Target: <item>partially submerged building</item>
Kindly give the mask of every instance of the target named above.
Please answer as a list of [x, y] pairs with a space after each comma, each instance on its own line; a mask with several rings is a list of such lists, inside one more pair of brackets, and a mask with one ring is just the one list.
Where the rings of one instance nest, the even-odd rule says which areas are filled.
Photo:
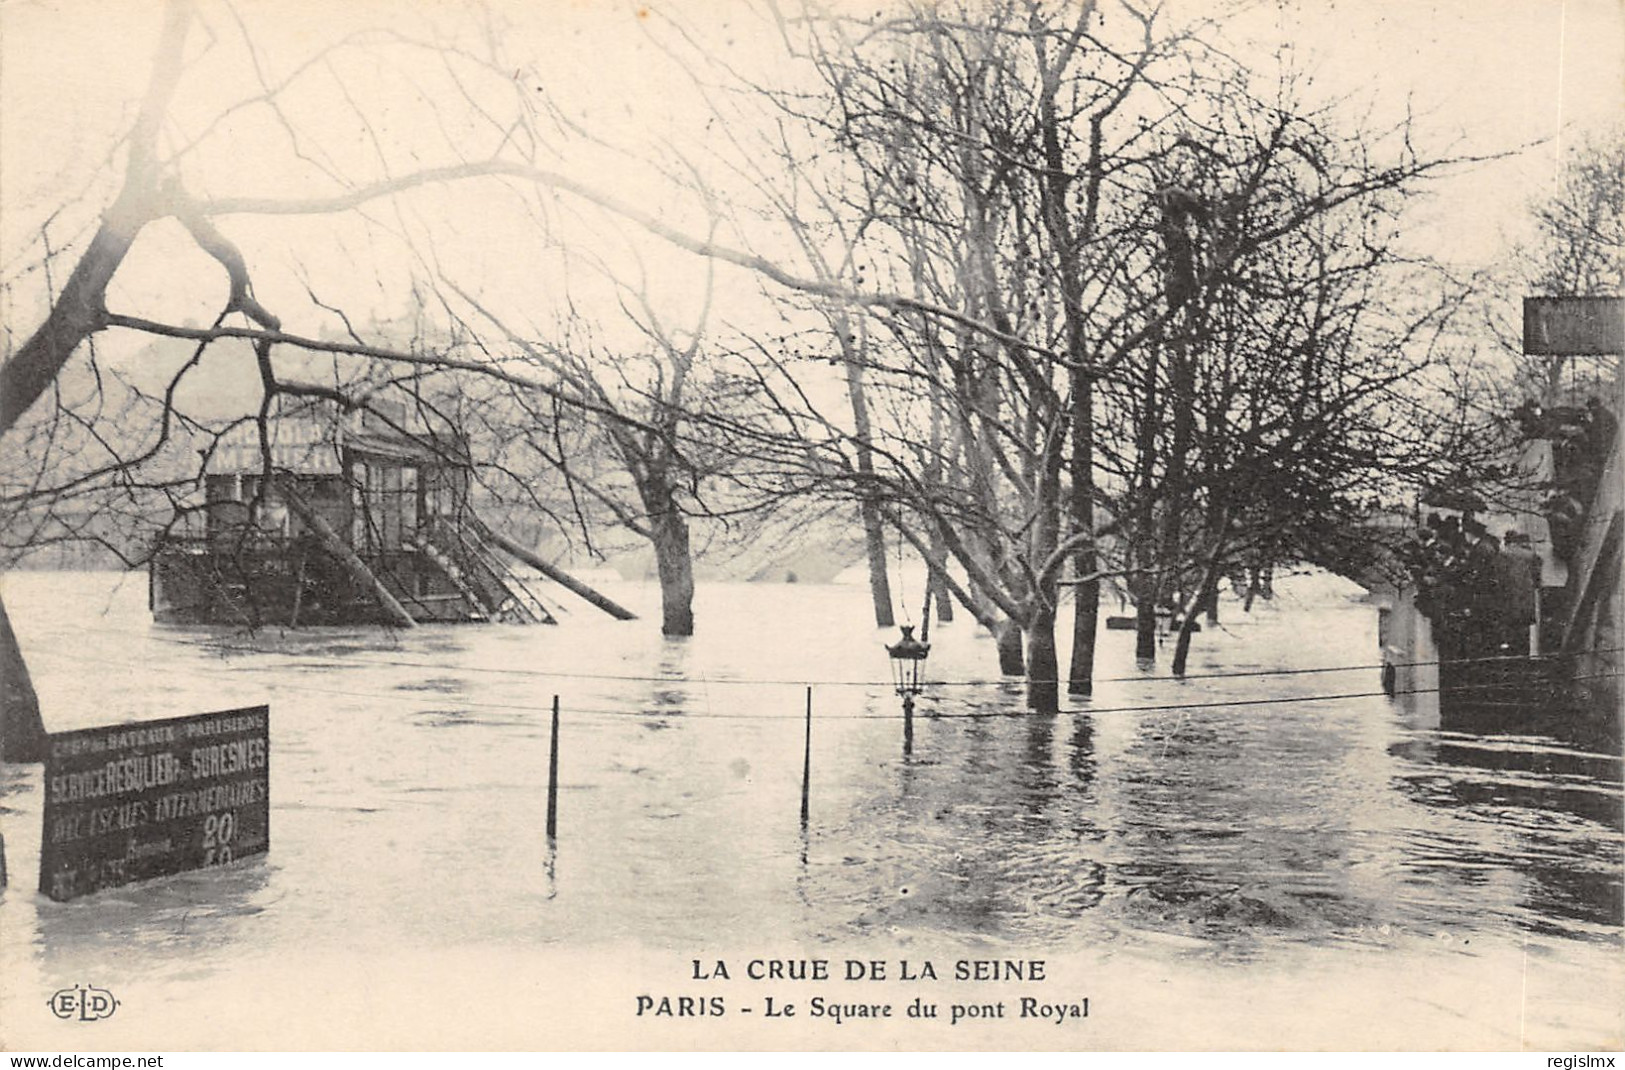
[[467, 443], [458, 436], [409, 427], [403, 410], [340, 413], [334, 405], [318, 401], [277, 415], [262, 434], [254, 422], [239, 425], [204, 452], [203, 501], [187, 510], [155, 549], [149, 572], [149, 604], [157, 621], [180, 623], [276, 623], [284, 625], [477, 621], [552, 622], [554, 617], [498, 551], [495, 537], [476, 516], [470, 498], [472, 469]]

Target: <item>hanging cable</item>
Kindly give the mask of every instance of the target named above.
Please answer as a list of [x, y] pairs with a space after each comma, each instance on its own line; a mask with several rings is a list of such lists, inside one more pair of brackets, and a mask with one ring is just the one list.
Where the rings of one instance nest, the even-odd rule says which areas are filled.
[[[925, 714], [932, 719], [969, 719], [997, 717], [1091, 716], [1105, 714], [1184, 711], [1392, 697], [1385, 691], [1366, 691], [1341, 693], [1210, 700], [1204, 701], [1061, 709], [1049, 715], [1027, 709], [980, 712], [940, 711]], [[399, 702], [401, 693], [331, 688], [273, 680], [263, 685], [267, 690], [286, 690]], [[1521, 684], [1505, 681], [1397, 690], [1393, 695], [1507, 691], [1519, 688]], [[693, 719], [800, 720], [801, 714], [749, 713], [732, 714], [675, 711], [670, 715]], [[59, 649], [39, 652], [72, 661], [130, 668], [144, 667], [145, 663], [93, 658]], [[546, 713], [551, 708], [524, 703], [509, 703], [459, 699], [459, 707], [506, 709]], [[897, 715], [887, 712], [825, 716], [824, 720], [891, 720]], [[169, 671], [218, 680], [217, 671], [179, 667]], [[1572, 677], [1576, 681], [1622, 678], [1622, 673], [1599, 673]], [[596, 711], [620, 717], [651, 715], [651, 711]], [[879, 689], [890, 685], [874, 684], [869, 686]], [[251, 675], [256, 669], [239, 670]]]

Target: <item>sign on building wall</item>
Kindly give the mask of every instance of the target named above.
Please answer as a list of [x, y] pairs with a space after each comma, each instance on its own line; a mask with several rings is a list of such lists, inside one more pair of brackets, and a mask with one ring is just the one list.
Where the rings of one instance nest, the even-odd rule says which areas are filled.
[[1534, 355], [1609, 355], [1625, 353], [1625, 297], [1525, 297], [1524, 302], [1523, 352]]
[[40, 892], [59, 902], [126, 883], [227, 863], [269, 849], [268, 706], [258, 706], [127, 725], [101, 727], [50, 735], [44, 775], [45, 801], [40, 860]]

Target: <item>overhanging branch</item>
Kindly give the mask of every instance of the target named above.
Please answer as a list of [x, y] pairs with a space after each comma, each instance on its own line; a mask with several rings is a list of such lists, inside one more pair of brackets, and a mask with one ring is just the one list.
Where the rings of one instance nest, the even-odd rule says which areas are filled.
[[202, 341], [230, 338], [242, 339], [258, 345], [289, 345], [310, 351], [359, 356], [414, 365], [433, 369], [461, 371], [484, 376], [557, 399], [563, 403], [646, 431], [649, 425], [604, 406], [584, 399], [550, 384], [507, 371], [498, 365], [444, 356], [429, 356], [378, 346], [350, 342], [314, 339], [282, 331], [221, 325], [208, 328], [185, 327], [116, 313], [108, 313], [104, 318], [105, 326], [120, 327], [156, 335]]
[[[504, 160], [488, 160], [428, 169], [323, 197], [295, 198], [246, 197], [224, 198], [196, 202], [196, 210], [205, 215], [251, 214], [262, 215], [295, 215], [328, 214], [353, 209], [373, 200], [427, 186], [493, 176], [516, 178], [572, 195], [634, 223], [650, 233], [687, 252], [738, 266], [763, 276], [792, 291], [885, 312], [916, 312], [952, 322], [1005, 344], [1059, 363], [1068, 363], [1065, 354], [1000, 329], [956, 309], [902, 294], [858, 291], [829, 280], [800, 276], [764, 257], [711, 240], [698, 238], [664, 222], [661, 217], [556, 171]], [[1103, 375], [1105, 369], [1087, 369]]]

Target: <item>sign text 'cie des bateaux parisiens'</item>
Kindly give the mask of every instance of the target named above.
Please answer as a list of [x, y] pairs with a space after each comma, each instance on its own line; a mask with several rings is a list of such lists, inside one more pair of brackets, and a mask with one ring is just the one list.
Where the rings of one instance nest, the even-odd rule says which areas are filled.
[[169, 719], [52, 734], [45, 769], [45, 803], [40, 868], [40, 892], [59, 902], [126, 883], [219, 865], [269, 849], [268, 706], [258, 706]]

